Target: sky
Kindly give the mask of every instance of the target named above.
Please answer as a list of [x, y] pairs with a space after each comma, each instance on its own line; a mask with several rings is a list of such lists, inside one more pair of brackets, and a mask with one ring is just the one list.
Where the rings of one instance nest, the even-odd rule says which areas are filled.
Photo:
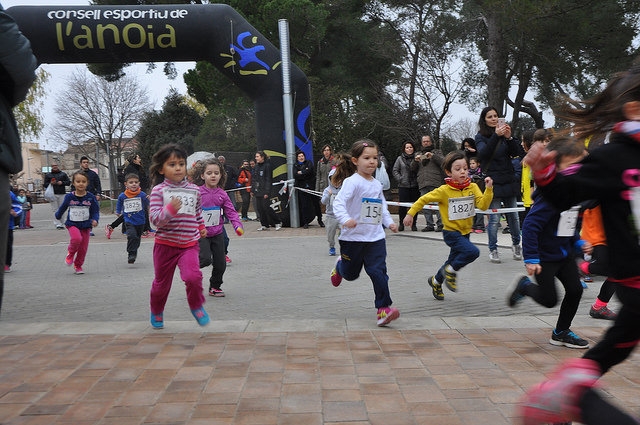
[[[51, 135], [51, 131], [56, 122], [56, 115], [54, 111], [57, 96], [64, 88], [66, 82], [76, 69], [86, 69], [86, 64], [42, 64], [41, 68], [45, 69], [51, 76], [47, 85], [47, 95], [44, 101], [43, 115], [45, 126], [41, 136], [34, 141], [39, 143], [41, 149], [60, 150], [59, 146]], [[195, 62], [175, 62], [178, 75], [175, 80], [170, 80], [164, 75], [161, 62], [152, 73], [147, 74], [147, 63], [134, 64], [124, 69], [127, 75], [136, 76], [142, 87], [146, 87], [148, 92], [150, 101], [154, 104], [155, 109], [161, 109], [164, 99], [172, 87], [182, 94], [186, 94], [186, 87], [182, 75], [188, 70], [195, 66]], [[1, 4], [5, 10], [15, 6], [60, 5], [82, 6], [90, 4], [87, 0], [0, 0]]]

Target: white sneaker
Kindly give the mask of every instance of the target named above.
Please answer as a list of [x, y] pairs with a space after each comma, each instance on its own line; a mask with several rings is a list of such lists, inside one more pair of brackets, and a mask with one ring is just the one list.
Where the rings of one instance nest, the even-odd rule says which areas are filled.
[[489, 258], [492, 263], [501, 263], [501, 261], [497, 250], [491, 250], [490, 253]]
[[276, 224], [275, 226], [275, 230], [278, 231], [282, 228], [282, 225], [280, 224]]
[[513, 245], [512, 247], [513, 257], [514, 260], [518, 260], [518, 261], [523, 259], [522, 255], [522, 251], [521, 246], [517, 245]]
[[264, 226], [260, 226], [257, 230], [258, 231], [264, 231], [268, 230], [268, 228]]

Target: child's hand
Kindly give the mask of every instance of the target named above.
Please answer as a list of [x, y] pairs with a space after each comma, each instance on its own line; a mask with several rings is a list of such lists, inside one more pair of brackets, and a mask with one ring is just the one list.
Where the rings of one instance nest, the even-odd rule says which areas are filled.
[[200, 236], [201, 238], [205, 238], [207, 234], [207, 232], [206, 228], [200, 230]]
[[235, 231], [238, 236], [242, 236], [244, 233], [244, 231], [242, 227], [239, 227], [235, 229]]
[[96, 220], [92, 220], [91, 224], [92, 224], [93, 227], [97, 227], [98, 223]]
[[10, 215], [14, 217], [17, 217], [18, 215], [18, 213], [12, 209], [10, 211]]
[[388, 228], [393, 232], [396, 233], [398, 233], [398, 225], [395, 223], [391, 223]]
[[542, 269], [542, 268], [540, 264], [532, 264], [526, 263], [525, 266], [528, 275], [530, 276], [535, 274], [536, 275], [541, 273]]
[[587, 241], [584, 241], [584, 243], [581, 248], [583, 253], [586, 254], [591, 254], [593, 250], [593, 247], [591, 243]]
[[491, 177], [487, 176], [484, 180], [485, 184], [485, 188], [488, 187], [493, 187], [493, 181]]
[[403, 220], [403, 225], [405, 226], [409, 226], [409, 227], [413, 225], [413, 221], [414, 219], [412, 215], [407, 214]]
[[343, 227], [350, 228], [355, 228], [357, 224], [357, 221], [353, 219], [350, 219], [346, 221]]
[[177, 197], [176, 197], [172, 199], [170, 203], [172, 206], [176, 211], [180, 210], [182, 203], [181, 199]]
[[530, 166], [532, 172], [538, 172], [544, 169], [548, 166], [555, 161], [556, 151], [547, 151], [543, 143], [536, 142], [532, 145], [527, 154], [523, 160], [525, 164]]

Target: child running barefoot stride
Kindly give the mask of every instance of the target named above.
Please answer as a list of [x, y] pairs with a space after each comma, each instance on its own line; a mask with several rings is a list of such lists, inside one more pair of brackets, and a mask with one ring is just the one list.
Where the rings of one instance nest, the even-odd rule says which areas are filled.
[[228, 195], [223, 188], [227, 175], [221, 163], [217, 159], [211, 158], [198, 163], [194, 172], [194, 183], [199, 186], [202, 202], [203, 217], [206, 228], [206, 237], [201, 238], [199, 242], [200, 251], [199, 256], [200, 268], [212, 265], [212, 272], [209, 282], [209, 295], [215, 297], [224, 297], [225, 295], [221, 287], [226, 269], [224, 223], [222, 216], [226, 216], [232, 224], [238, 236], [242, 236], [244, 232], [240, 219]]
[[342, 227], [339, 239], [341, 254], [331, 274], [331, 281], [334, 287], [339, 286], [343, 278], [349, 281], [357, 279], [363, 267], [372, 280], [375, 296], [375, 306], [377, 310], [377, 326], [385, 326], [400, 316], [398, 309], [391, 307], [392, 303], [389, 291], [386, 263], [386, 247], [384, 226], [396, 233], [399, 229], [393, 221], [388, 210], [381, 183], [373, 177], [378, 165], [378, 149], [374, 142], [364, 139], [354, 143], [350, 152], [350, 161], [346, 161], [336, 169], [336, 173], [343, 172], [351, 176], [344, 179], [341, 189], [335, 199], [333, 209], [336, 218]]
[[640, 187], [640, 63], [636, 62], [630, 70], [616, 74], [600, 94], [578, 106], [568, 106], [560, 112], [559, 117], [574, 124], [573, 130], [579, 137], [600, 136], [610, 132], [610, 142], [592, 151], [572, 172], [565, 175], [557, 173], [553, 152], [549, 152], [541, 144], [535, 143], [524, 159], [531, 167], [537, 185], [544, 197], [558, 209], [564, 210], [585, 200], [599, 200], [609, 253], [609, 279], [617, 284], [616, 292], [621, 304], [617, 318], [601, 339], [579, 359], [571, 359], [560, 365], [550, 378], [527, 392], [518, 413], [527, 425], [554, 422], [576, 421], [586, 425], [638, 425], [638, 418], [624, 412], [618, 407], [613, 405], [594, 387], [601, 375], [630, 356], [640, 341]]
[[470, 235], [473, 225], [475, 214], [475, 208], [486, 210], [491, 203], [493, 196], [493, 180], [489, 177], [484, 177], [485, 189], [484, 195], [477, 184], [472, 182], [468, 174], [468, 159], [463, 151], [454, 151], [446, 155], [443, 163], [443, 167], [447, 177], [444, 184], [419, 198], [412, 206], [404, 220], [404, 226], [412, 226], [415, 215], [421, 212], [426, 204], [437, 201], [443, 224], [443, 240], [451, 249], [447, 259], [434, 276], [429, 277], [428, 282], [432, 289], [432, 294], [436, 300], [444, 300], [444, 294], [442, 290], [443, 280], [449, 290], [457, 292], [457, 272], [463, 267], [471, 263], [479, 257], [479, 250], [470, 240]]
[[155, 275], [150, 292], [150, 321], [153, 329], [160, 329], [164, 327], [163, 316], [164, 308], [170, 291], [176, 266], [180, 269], [180, 277], [185, 283], [187, 299], [192, 314], [200, 326], [208, 325], [210, 319], [203, 307], [205, 301], [202, 284], [202, 273], [199, 267], [199, 239], [206, 236], [206, 230], [202, 216], [201, 197], [198, 187], [185, 179], [187, 171], [186, 164], [187, 152], [178, 144], [163, 145], [153, 157], [150, 172], [154, 186], [150, 196], [150, 220], [157, 229], [153, 252], [154, 271]]
[[65, 259], [65, 263], [69, 266], [74, 265], [75, 274], [85, 274], [82, 267], [87, 253], [91, 229], [98, 225], [99, 215], [99, 205], [94, 195], [87, 191], [89, 179], [88, 175], [82, 171], [77, 171], [72, 176], [72, 180], [75, 190], [66, 194], [63, 203], [55, 214], [56, 219], [60, 220], [66, 210], [69, 209], [65, 224], [70, 236], [70, 241], [68, 247], [68, 253]]

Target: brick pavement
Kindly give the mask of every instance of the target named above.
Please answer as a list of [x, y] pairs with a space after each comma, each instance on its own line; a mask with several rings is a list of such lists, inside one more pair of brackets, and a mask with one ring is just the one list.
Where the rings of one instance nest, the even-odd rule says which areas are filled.
[[[486, 246], [480, 246], [483, 256], [461, 273], [460, 293], [445, 292], [445, 302], [434, 301], [424, 283], [425, 274], [437, 268], [447, 253], [442, 242], [413, 232], [388, 236], [388, 264], [392, 294], [403, 315], [386, 330], [375, 327], [371, 286], [366, 276], [333, 289], [326, 278], [335, 258], [327, 257], [323, 230], [318, 228], [255, 232], [256, 223], [249, 223], [245, 237], [232, 236], [230, 253], [234, 261], [225, 274], [226, 299], [208, 299], [207, 307], [214, 323], [200, 329], [190, 316], [181, 283], [176, 279], [167, 307], [165, 330], [153, 332], [148, 325], [148, 291], [153, 272], [150, 257], [152, 240], [145, 240], [137, 264], [126, 265], [123, 236], [117, 234], [109, 242], [100, 228], [91, 242], [84, 276], [76, 276], [62, 263], [67, 241], [66, 232], [53, 230], [45, 210], [36, 208], [33, 230], [16, 231], [13, 272], [6, 276], [5, 298], [0, 321], [0, 422], [4, 424], [184, 424], [515, 424], [514, 404], [525, 388], [541, 380], [559, 361], [583, 352], [554, 346], [547, 343], [557, 310], [544, 309], [527, 302], [515, 311], [504, 307], [504, 297], [513, 277], [523, 266], [507, 257], [500, 266], [488, 263]], [[639, 359], [636, 355], [603, 377], [603, 387], [612, 400], [632, 410], [638, 411]], [[593, 342], [598, 339], [607, 324], [587, 318], [585, 310], [597, 292], [597, 284], [586, 291], [573, 329]]]

